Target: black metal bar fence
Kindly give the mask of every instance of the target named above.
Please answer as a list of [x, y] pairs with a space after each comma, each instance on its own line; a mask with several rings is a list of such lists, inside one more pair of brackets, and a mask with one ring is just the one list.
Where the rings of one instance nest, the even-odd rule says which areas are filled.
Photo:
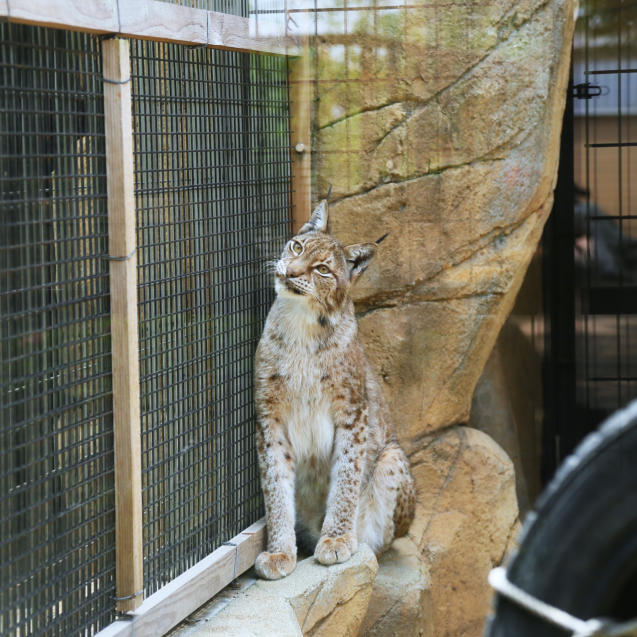
[[[286, 58], [133, 40], [131, 50], [137, 227], [144, 535], [144, 593], [150, 595], [259, 518], [262, 508], [253, 440], [255, 421], [252, 390], [252, 357], [272, 295], [267, 261], [275, 256], [290, 231], [289, 105]], [[87, 34], [0, 22], [0, 524], [0, 635], [93, 635], [115, 619], [115, 529], [108, 244], [102, 69], [99, 38]]]

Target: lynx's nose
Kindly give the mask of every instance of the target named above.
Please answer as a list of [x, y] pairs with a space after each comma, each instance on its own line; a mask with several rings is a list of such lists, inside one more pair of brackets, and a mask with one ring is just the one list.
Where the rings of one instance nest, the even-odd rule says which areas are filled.
[[286, 276], [289, 278], [295, 278], [301, 276], [304, 272], [304, 268], [301, 266], [288, 265], [286, 268]]

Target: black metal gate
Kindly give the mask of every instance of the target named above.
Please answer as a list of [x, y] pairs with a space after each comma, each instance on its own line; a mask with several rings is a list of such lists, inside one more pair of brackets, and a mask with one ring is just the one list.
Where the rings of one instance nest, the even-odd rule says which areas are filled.
[[545, 429], [545, 478], [584, 435], [595, 428], [603, 418], [637, 396], [637, 3], [619, 0], [589, 0], [581, 3], [574, 42], [572, 82], [565, 117], [560, 173], [554, 211], [545, 236], [545, 293], [551, 325], [550, 353], [546, 370], [547, 422]]

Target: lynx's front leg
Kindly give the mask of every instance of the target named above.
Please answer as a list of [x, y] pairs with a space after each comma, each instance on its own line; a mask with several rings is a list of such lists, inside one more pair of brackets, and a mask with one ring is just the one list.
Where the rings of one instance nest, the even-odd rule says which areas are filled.
[[267, 579], [278, 579], [287, 575], [294, 570], [296, 563], [296, 548], [294, 502], [294, 466], [287, 441], [280, 422], [277, 418], [270, 415], [263, 415], [257, 433], [257, 448], [266, 513], [267, 533], [267, 551], [262, 552], [256, 559], [255, 568], [258, 575]]
[[357, 530], [357, 513], [363, 469], [367, 431], [366, 410], [360, 409], [345, 409], [339, 416], [335, 436], [330, 487], [325, 516], [319, 540], [315, 549], [315, 557], [320, 563], [328, 565], [347, 561], [358, 549]]

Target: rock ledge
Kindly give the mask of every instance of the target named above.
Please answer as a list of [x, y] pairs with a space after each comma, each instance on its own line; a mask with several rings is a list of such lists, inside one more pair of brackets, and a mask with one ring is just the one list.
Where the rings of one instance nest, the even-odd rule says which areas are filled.
[[228, 587], [195, 614], [187, 624], [183, 624], [171, 633], [171, 637], [202, 637], [210, 635], [225, 635], [235, 637], [262, 637], [274, 635], [285, 637], [305, 635], [315, 637], [333, 635], [353, 636], [357, 635], [366, 613], [378, 567], [377, 561], [370, 548], [362, 544], [358, 551], [348, 562], [328, 567], [319, 564], [311, 557], [299, 562], [294, 572], [284, 579], [273, 582], [257, 580], [250, 585], [250, 578], [239, 578], [247, 587], [237, 593]]

